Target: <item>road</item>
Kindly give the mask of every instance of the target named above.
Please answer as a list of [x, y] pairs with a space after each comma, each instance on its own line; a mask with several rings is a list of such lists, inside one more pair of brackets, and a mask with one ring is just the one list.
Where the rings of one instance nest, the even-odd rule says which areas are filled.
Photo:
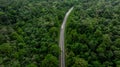
[[61, 50], [60, 59], [60, 67], [65, 67], [65, 55], [64, 42], [64, 36], [65, 26], [67, 19], [69, 15], [73, 9], [75, 7], [71, 7], [67, 13], [66, 14], [64, 18], [63, 22], [61, 26], [60, 33], [59, 46]]

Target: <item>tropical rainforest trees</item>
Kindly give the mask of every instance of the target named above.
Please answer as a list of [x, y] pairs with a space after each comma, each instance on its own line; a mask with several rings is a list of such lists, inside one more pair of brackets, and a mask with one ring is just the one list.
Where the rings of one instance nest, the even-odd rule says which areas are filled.
[[[72, 67], [70, 66], [77, 67], [119, 67], [119, 59], [120, 61], [119, 55], [120, 57], [119, 53], [120, 49], [119, 46], [120, 40], [119, 42], [120, 36], [120, 31], [119, 33], [120, 27], [120, 11], [118, 10], [120, 5], [120, 1], [116, 0], [117, 1], [109, 0], [94, 0], [84, 1], [80, 0], [83, 1], [77, 5], [76, 5], [74, 10], [69, 18], [68, 23], [67, 21], [66, 36], [66, 63], [67, 67]], [[83, 66], [84, 64], [86, 66]], [[78, 59], [73, 59], [76, 58]], [[83, 65], [81, 65], [82, 63]]]
[[60, 49], [58, 45], [60, 27], [63, 20], [65, 14], [68, 9], [73, 6], [75, 7], [74, 10], [69, 17], [67, 23], [66, 34], [65, 39], [66, 63], [66, 67], [120, 67], [120, 1], [118, 0], [0, 0], [0, 67], [59, 67], [59, 59]]
[[59, 29], [61, 23], [65, 13], [70, 6], [69, 2], [68, 5], [68, 6], [63, 8], [63, 4], [64, 6], [68, 3], [67, 2], [57, 1], [51, 2], [53, 1], [49, 1], [29, 0], [23, 0], [25, 1], [19, 0], [0, 0], [0, 67], [58, 67], [59, 65], [58, 60], [59, 62], [59, 56], [60, 50], [58, 45]]

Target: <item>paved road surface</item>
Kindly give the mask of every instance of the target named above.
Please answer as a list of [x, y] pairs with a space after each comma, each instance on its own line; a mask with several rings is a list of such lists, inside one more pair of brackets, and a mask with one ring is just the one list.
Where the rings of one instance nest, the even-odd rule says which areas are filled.
[[61, 27], [60, 33], [59, 46], [61, 50], [60, 59], [60, 67], [65, 67], [65, 56], [64, 43], [64, 34], [65, 26], [67, 19], [69, 15], [73, 9], [75, 7], [71, 7], [73, 8], [70, 8], [68, 12], [67, 12], [65, 16], [62, 24]]

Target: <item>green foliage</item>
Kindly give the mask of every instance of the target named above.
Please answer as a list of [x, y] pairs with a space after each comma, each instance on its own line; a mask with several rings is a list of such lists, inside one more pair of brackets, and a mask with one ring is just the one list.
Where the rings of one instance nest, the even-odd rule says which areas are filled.
[[[66, 56], [67, 59], [65, 60], [70, 60], [69, 55], [71, 52], [69, 51], [72, 51], [74, 55], [74, 57], [77, 56], [78, 58], [82, 58], [86, 60], [87, 63], [88, 61], [88, 67], [119, 67], [119, 63], [118, 65], [114, 63], [118, 60], [120, 60], [119, 54], [120, 48], [120, 42], [119, 37], [120, 39], [120, 34], [119, 29], [120, 31], [120, 25], [119, 21], [120, 13], [117, 9], [119, 9], [119, 6], [120, 4], [118, 4], [120, 1], [116, 0], [117, 1], [111, 0], [89, 0], [81, 1], [83, 0], [79, 1], [78, 0], [79, 4], [76, 4], [74, 10], [68, 19], [66, 31], [66, 45], [65, 45], [67, 50], [66, 51], [68, 56]], [[74, 64], [74, 61], [71, 63], [67, 61], [66, 65], [69, 67], [77, 65], [77, 64]], [[78, 63], [78, 61], [76, 62]], [[80, 67], [79, 65], [78, 67]], [[72, 58], [71, 59], [72, 61]]]
[[14, 60], [11, 66], [14, 67], [20, 67], [21, 66], [19, 61], [17, 59], [15, 62]]
[[66, 25], [65, 44], [66, 67], [120, 67], [120, 14], [120, 0], [0, 0], [0, 67], [58, 67], [59, 65], [59, 59], [60, 49], [58, 44], [59, 42], [59, 33], [62, 22], [65, 14], [70, 7], [74, 6], [74, 9], [68, 19], [68, 21]]
[[71, 67], [88, 67], [88, 65], [87, 61], [83, 60], [85, 59], [75, 57], [75, 62], [73, 66]]
[[10, 35], [14, 38], [12, 39], [15, 39], [19, 42], [24, 42], [23, 37], [19, 35], [15, 32], [14, 32]]
[[[44, 59], [47, 55], [49, 57], [48, 53], [49, 54], [51, 54], [50, 57], [51, 58], [50, 61], [55, 60], [54, 63], [57, 65], [53, 67], [58, 67], [58, 63], [59, 59], [58, 59], [60, 52], [60, 50], [58, 44], [59, 32], [59, 28], [64, 16], [65, 12], [67, 11], [71, 4], [67, 3], [69, 2], [56, 1], [52, 2], [53, 1], [41, 0], [42, 1], [36, 0], [23, 0], [25, 1], [17, 0], [3, 0], [5, 1], [0, 0], [0, 57], [3, 59], [0, 59], [0, 67], [4, 66], [6, 67], [10, 66], [8, 67], [40, 67], [47, 59], [44, 60]], [[66, 6], [62, 4], [68, 4], [68, 6], [64, 8], [61, 7]], [[48, 64], [47, 64], [48, 66], [50, 65]]]
[[115, 64], [116, 62], [116, 67], [119, 67], [120, 65], [120, 61], [116, 61]]
[[8, 54], [12, 52], [12, 48], [10, 44], [8, 43], [2, 43], [4, 44], [0, 45], [0, 53], [3, 54], [1, 53], [5, 54], [3, 53]]
[[58, 67], [58, 62], [56, 57], [50, 54], [48, 54], [42, 62], [42, 63], [41, 67]]
[[115, 40], [115, 43], [116, 47], [120, 47], [120, 38], [119, 38]]
[[60, 52], [60, 48], [56, 45], [52, 45], [50, 48], [50, 53], [54, 56], [59, 56]]
[[75, 54], [71, 51], [70, 50], [69, 54], [67, 54], [66, 60], [67, 58], [66, 63], [68, 64], [66, 64], [68, 67], [74, 64], [74, 58]]
[[37, 65], [33, 63], [29, 64], [25, 67], [37, 67]]

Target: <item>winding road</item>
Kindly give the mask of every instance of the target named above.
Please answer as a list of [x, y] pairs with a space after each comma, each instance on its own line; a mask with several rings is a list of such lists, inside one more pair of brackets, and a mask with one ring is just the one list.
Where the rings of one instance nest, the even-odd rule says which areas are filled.
[[63, 22], [61, 26], [60, 33], [59, 46], [61, 50], [60, 59], [60, 67], [65, 67], [65, 55], [64, 42], [64, 36], [65, 26], [67, 19], [69, 15], [73, 9], [75, 7], [71, 7], [67, 13], [66, 14], [64, 18]]

